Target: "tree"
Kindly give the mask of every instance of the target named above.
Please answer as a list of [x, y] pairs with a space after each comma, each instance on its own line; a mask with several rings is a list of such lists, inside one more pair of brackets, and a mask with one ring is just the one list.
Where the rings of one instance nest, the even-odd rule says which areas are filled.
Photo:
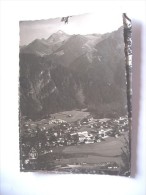
[[78, 134], [75, 134], [73, 137], [74, 142], [77, 144], [79, 140], [79, 138]]

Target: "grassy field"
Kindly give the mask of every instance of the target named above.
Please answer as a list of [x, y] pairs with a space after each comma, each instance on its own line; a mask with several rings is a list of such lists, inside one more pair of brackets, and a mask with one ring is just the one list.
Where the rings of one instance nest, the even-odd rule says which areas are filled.
[[87, 156], [72, 158], [61, 159], [60, 161], [55, 161], [56, 166], [57, 165], [66, 164], [71, 164], [80, 163], [78, 164], [87, 163], [89, 165], [98, 165], [99, 163], [110, 162], [108, 161], [112, 162], [116, 162], [118, 164], [122, 164], [121, 158], [119, 157], [107, 157], [97, 156], [91, 155], [87, 155]]
[[107, 139], [105, 140], [107, 141], [103, 141], [100, 143], [86, 144], [82, 145], [72, 146], [67, 147], [62, 151], [65, 153], [84, 153], [82, 154], [86, 153], [93, 154], [97, 155], [96, 154], [104, 156], [114, 156], [119, 155], [121, 146], [122, 146], [122, 144], [118, 139], [114, 138], [109, 138]]
[[104, 141], [99, 143], [90, 144], [80, 145], [74, 146], [60, 147], [54, 149], [53, 153], [57, 155], [59, 153], [61, 156], [61, 158], [54, 161], [56, 165], [67, 164], [84, 163], [89, 165], [90, 164], [97, 164], [105, 162], [115, 162], [119, 164], [122, 164], [121, 153], [121, 147], [123, 147], [123, 143], [121, 142], [122, 138], [122, 137], [118, 138], [108, 138]]
[[90, 113], [82, 110], [78, 111], [80, 110], [72, 110], [70, 111], [66, 111], [58, 113], [52, 114], [51, 115], [52, 118], [66, 120], [64, 121], [70, 122], [74, 122], [82, 119], [90, 115]]

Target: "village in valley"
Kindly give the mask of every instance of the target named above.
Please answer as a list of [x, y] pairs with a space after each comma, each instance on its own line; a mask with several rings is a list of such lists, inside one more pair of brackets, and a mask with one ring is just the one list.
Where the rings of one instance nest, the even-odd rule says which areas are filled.
[[[71, 111], [67, 111], [53, 114], [48, 118], [38, 121], [26, 120], [24, 117], [21, 123], [20, 141], [21, 143], [21, 153], [22, 169], [27, 170], [39, 170], [75, 172], [86, 172], [86, 168], [90, 174], [90, 166], [92, 166], [91, 173], [109, 173], [109, 171], [118, 173], [120, 170], [119, 161], [121, 148], [124, 147], [123, 141], [124, 137], [128, 136], [128, 117], [126, 116], [111, 119], [107, 118], [102, 119], [98, 119], [93, 116], [85, 110], [75, 110]], [[103, 146], [108, 148], [105, 148], [105, 152], [111, 148], [111, 150], [108, 155], [104, 157], [104, 151], [102, 148]], [[114, 151], [112, 148], [114, 143], [119, 147], [118, 151]], [[100, 160], [96, 162], [95, 158], [100, 159]], [[100, 155], [100, 149], [103, 156]], [[88, 159], [91, 159], [89, 164]], [[111, 151], [111, 157], [109, 155]], [[94, 159], [92, 164], [92, 158]], [[114, 147], [115, 150], [115, 144]]]

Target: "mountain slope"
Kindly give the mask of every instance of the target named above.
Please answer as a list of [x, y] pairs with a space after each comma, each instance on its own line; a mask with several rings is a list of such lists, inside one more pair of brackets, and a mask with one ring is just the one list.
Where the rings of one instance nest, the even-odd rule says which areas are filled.
[[47, 39], [37, 39], [32, 42], [28, 45], [24, 47], [21, 48], [20, 53], [28, 53], [35, 54], [41, 56], [45, 55], [49, 55], [59, 48], [70, 36], [65, 33], [61, 31], [57, 31], [57, 32], [53, 34]]
[[[47, 41], [54, 46], [58, 41], [62, 43], [56, 50], [49, 55], [42, 56], [34, 54], [20, 52], [20, 108], [22, 115], [24, 115], [34, 119], [47, 116], [51, 113], [78, 108], [86, 107], [91, 111], [96, 113], [100, 117], [104, 117], [126, 114], [126, 90], [125, 69], [123, 35], [122, 27], [116, 31], [102, 36], [96, 35], [96, 38], [90, 35], [91, 36], [74, 35], [64, 39], [67, 36], [62, 32], [58, 32], [55, 36], [51, 36]], [[37, 47], [41, 51], [41, 47]]]

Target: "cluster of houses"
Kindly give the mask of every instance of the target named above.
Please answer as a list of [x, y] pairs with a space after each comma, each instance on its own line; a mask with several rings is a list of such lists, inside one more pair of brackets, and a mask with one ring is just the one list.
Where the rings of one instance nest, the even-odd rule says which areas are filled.
[[95, 119], [92, 117], [87, 117], [83, 119], [72, 123], [69, 123], [60, 119], [49, 119], [51, 120], [44, 119], [36, 123], [31, 121], [25, 123], [23, 128], [23, 133], [21, 137], [21, 153], [25, 160], [25, 164], [28, 164], [29, 160], [37, 159], [39, 155], [47, 153], [53, 153], [53, 148], [58, 147], [75, 145], [86, 144], [92, 144], [97, 142], [101, 142], [105, 139], [112, 136], [117, 138], [119, 136], [124, 132], [128, 130], [128, 117], [121, 117], [117, 119]]

